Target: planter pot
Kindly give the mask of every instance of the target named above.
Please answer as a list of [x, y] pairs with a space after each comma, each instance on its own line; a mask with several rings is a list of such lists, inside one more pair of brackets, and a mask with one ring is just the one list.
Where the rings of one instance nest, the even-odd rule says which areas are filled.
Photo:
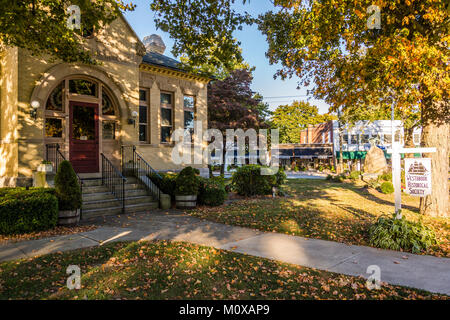
[[69, 226], [78, 224], [78, 223], [80, 219], [80, 209], [76, 209], [78, 210], [71, 210], [59, 211], [58, 218], [58, 225]]
[[176, 202], [176, 207], [180, 209], [192, 209], [196, 207], [196, 205], [197, 195], [177, 195], [175, 196]]

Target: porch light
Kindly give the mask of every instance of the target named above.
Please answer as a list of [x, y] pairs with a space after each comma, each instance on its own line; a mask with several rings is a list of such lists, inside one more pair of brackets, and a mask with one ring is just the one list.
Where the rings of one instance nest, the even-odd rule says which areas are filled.
[[128, 121], [129, 124], [133, 124], [135, 128], [135, 126], [137, 117], [138, 117], [138, 113], [137, 111], [133, 111], [131, 114], [131, 118]]
[[36, 120], [37, 118], [37, 110], [40, 106], [40, 105], [39, 101], [33, 100], [35, 101], [32, 101], [30, 105], [31, 105], [30, 116]]

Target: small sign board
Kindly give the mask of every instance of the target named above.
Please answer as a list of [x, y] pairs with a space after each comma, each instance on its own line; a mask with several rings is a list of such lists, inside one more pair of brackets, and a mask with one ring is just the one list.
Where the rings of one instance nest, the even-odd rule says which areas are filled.
[[405, 158], [405, 174], [406, 192], [412, 196], [424, 197], [431, 194], [432, 188], [431, 177], [432, 179], [431, 168], [431, 158]]

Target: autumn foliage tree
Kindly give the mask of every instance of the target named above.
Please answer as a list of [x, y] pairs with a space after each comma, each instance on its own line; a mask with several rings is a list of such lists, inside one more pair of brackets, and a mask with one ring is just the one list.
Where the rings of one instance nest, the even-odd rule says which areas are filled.
[[[86, 0], [17, 0], [13, 1], [1, 1], [0, 20], [0, 52], [2, 47], [13, 46], [28, 49], [31, 53], [36, 55], [49, 54], [66, 62], [74, 62], [95, 63], [91, 55], [83, 46], [83, 37], [93, 30], [98, 29], [116, 19], [122, 10], [133, 10], [134, 6], [121, 0], [98, 0], [94, 1]], [[66, 27], [70, 14], [67, 10], [70, 5], [79, 5], [81, 13], [81, 29], [72, 30]]]
[[[233, 70], [228, 77], [223, 80], [212, 81], [208, 86], [208, 124], [209, 128], [218, 129], [224, 134], [224, 145], [225, 147], [226, 129], [241, 129], [246, 130], [251, 128], [256, 129], [268, 127], [261, 111], [261, 102], [260, 97], [250, 88], [253, 78], [251, 72], [245, 69]], [[225, 168], [222, 166], [222, 174]]]
[[[259, 27], [267, 37], [269, 44], [268, 57], [272, 63], [281, 62], [282, 67], [277, 74], [282, 77], [298, 76], [302, 84], [314, 84], [313, 93], [315, 97], [324, 99], [335, 108], [364, 108], [371, 105], [385, 107], [394, 104], [396, 109], [405, 119], [415, 117], [419, 107], [421, 117], [423, 146], [436, 147], [437, 153], [425, 155], [432, 158], [433, 182], [433, 193], [421, 202], [421, 213], [442, 216], [448, 215], [449, 120], [450, 110], [448, 96], [450, 84], [449, 61], [449, 16], [448, 3], [442, 1], [426, 0], [355, 1], [345, 0], [323, 1], [303, 1], [279, 0], [275, 2], [282, 10], [265, 14]], [[373, 12], [367, 10], [372, 5], [378, 5], [381, 19], [381, 29], [369, 29]]]

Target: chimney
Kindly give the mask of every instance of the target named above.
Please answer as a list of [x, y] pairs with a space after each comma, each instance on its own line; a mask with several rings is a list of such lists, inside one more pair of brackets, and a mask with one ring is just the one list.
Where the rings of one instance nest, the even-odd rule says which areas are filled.
[[155, 52], [160, 54], [164, 54], [166, 47], [162, 39], [159, 35], [153, 34], [152, 35], [144, 37], [143, 42], [147, 52]]

